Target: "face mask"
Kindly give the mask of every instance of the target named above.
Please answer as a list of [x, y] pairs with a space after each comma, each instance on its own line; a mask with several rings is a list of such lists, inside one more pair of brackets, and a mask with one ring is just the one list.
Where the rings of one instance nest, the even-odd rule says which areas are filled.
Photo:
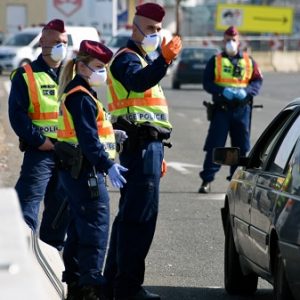
[[93, 70], [89, 67], [93, 72], [89, 78], [89, 82], [90, 86], [100, 86], [100, 85], [105, 83], [107, 79], [107, 73], [105, 68], [102, 68], [97, 70]]
[[234, 41], [230, 40], [232, 41], [228, 41], [225, 46], [225, 50], [228, 55], [235, 55], [237, 53], [238, 49], [238, 43]]
[[160, 38], [158, 34], [154, 33], [155, 34], [146, 35], [143, 40], [141, 45], [145, 52], [148, 53], [155, 51], [159, 45], [160, 41]]
[[62, 61], [63, 61], [66, 56], [67, 52], [67, 48], [66, 45], [62, 44], [58, 44], [53, 47], [52, 46], [50, 57], [51, 55], [52, 60], [57, 61], [55, 62]]

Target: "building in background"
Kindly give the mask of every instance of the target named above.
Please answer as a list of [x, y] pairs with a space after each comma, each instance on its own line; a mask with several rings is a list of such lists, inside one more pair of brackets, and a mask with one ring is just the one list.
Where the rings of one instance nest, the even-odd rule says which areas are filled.
[[[65, 21], [67, 25], [76, 25], [95, 26], [103, 38], [108, 38], [113, 35], [121, 28], [123, 28], [132, 23], [136, 5], [143, 3], [149, 2], [150, 0], [0, 0], [0, 32], [11, 33], [15, 32], [23, 27], [45, 23], [52, 18], [61, 18]], [[166, 15], [163, 22], [163, 26], [171, 32], [175, 33], [179, 27], [180, 36], [210, 36], [221, 35], [221, 33], [215, 29], [216, 17], [216, 7], [219, 3], [255, 5], [282, 6], [288, 6], [294, 8], [295, 14], [293, 29], [293, 34], [300, 34], [300, 0], [225, 0], [221, 1], [217, 0], [151, 0], [164, 6], [166, 10]]]
[[0, 31], [7, 33], [13, 33], [25, 27], [33, 25], [37, 25], [45, 22], [46, 18], [46, 0], [34, 0], [36, 1], [28, 0], [0, 0]]

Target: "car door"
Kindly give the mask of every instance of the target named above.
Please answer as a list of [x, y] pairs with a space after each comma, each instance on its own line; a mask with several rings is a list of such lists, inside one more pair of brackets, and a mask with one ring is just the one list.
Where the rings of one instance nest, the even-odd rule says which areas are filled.
[[267, 270], [269, 269], [269, 233], [274, 214], [276, 201], [279, 195], [286, 177], [287, 169], [287, 164], [291, 156], [293, 150], [300, 135], [300, 114], [294, 114], [285, 124], [284, 123], [282, 128], [278, 128], [278, 130], [271, 142], [268, 148], [270, 151], [266, 154], [265, 159], [262, 165], [262, 169], [258, 175], [251, 204], [251, 216], [250, 235], [253, 242], [251, 256], [252, 260], [260, 266]]
[[263, 168], [271, 150], [287, 121], [295, 111], [291, 109], [284, 111], [277, 116], [260, 137], [249, 154], [247, 166], [237, 170], [229, 186], [229, 201], [234, 203], [230, 204], [234, 212], [233, 213], [234, 234], [239, 253], [249, 258], [253, 256], [253, 240], [250, 233], [251, 215], [251, 205], [257, 180], [260, 175], [264, 170]]

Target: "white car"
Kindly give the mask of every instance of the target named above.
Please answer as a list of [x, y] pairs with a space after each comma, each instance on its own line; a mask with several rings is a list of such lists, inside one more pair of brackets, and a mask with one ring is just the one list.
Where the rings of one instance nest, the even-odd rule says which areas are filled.
[[[12, 35], [6, 39], [0, 47], [0, 74], [4, 71], [10, 72], [15, 69], [19, 67], [36, 59], [41, 52], [41, 48], [39, 44], [40, 37], [41, 35], [42, 27], [28, 27], [19, 32]], [[101, 41], [99, 35], [97, 31], [94, 27], [88, 27], [66, 26], [66, 30], [68, 35], [68, 48], [67, 59], [72, 57], [79, 49], [80, 42], [84, 39], [88, 39], [97, 41]]]

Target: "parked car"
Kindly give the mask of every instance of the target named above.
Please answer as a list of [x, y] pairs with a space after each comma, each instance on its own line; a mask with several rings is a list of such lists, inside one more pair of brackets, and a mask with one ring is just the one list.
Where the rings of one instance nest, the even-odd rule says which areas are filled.
[[176, 61], [173, 69], [172, 86], [173, 89], [180, 89], [182, 84], [202, 84], [204, 70], [208, 61], [211, 57], [219, 52], [219, 48], [197, 47], [186, 47], [182, 49], [182, 50]]
[[[0, 74], [4, 71], [10, 72], [16, 68], [19, 67], [36, 59], [41, 52], [41, 48], [39, 44], [40, 37], [41, 35], [42, 27], [27, 27], [21, 31], [12, 35], [4, 41], [0, 48]], [[71, 58], [79, 49], [80, 42], [84, 39], [89, 39], [93, 40], [100, 41], [100, 38], [97, 31], [94, 27], [87, 27], [67, 26], [66, 29], [68, 36], [68, 47], [67, 58]]]
[[300, 299], [300, 161], [300, 97], [285, 107], [270, 124], [260, 137], [247, 157], [239, 157], [239, 148], [216, 148], [214, 154], [214, 161], [219, 164], [232, 165], [237, 164], [242, 167], [237, 168], [226, 192], [225, 204], [222, 210], [222, 218], [225, 236], [224, 274], [226, 291], [230, 294], [251, 294], [256, 291], [258, 277], [265, 279], [274, 285], [274, 299], [283, 300]]

